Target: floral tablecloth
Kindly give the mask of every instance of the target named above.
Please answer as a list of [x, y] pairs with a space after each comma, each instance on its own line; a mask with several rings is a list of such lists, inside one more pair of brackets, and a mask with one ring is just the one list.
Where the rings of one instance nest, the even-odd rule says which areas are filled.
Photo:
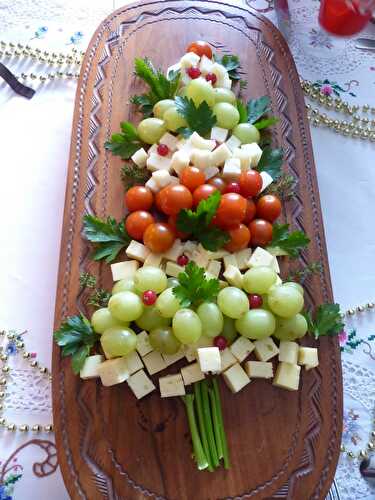
[[[0, 133], [2, 149], [0, 179], [0, 205], [2, 217], [2, 238], [0, 248], [0, 328], [15, 330], [29, 350], [46, 366], [50, 366], [53, 316], [68, 155], [75, 89], [75, 82], [56, 82], [39, 91], [31, 101], [15, 96], [4, 84], [0, 84]], [[370, 143], [343, 137], [325, 129], [313, 129], [313, 141], [335, 298], [344, 309], [375, 300], [375, 239], [372, 220], [375, 212], [375, 145]], [[331, 38], [319, 29], [317, 22], [318, 1], [290, 0], [289, 41], [301, 76], [318, 84], [326, 94], [340, 95], [352, 103], [375, 105], [375, 52], [358, 51], [353, 39], [341, 40]], [[74, 46], [83, 51], [100, 19], [125, 2], [77, 0], [13, 0], [0, 0], [0, 39], [18, 41], [43, 49], [65, 51]], [[340, 337], [344, 379], [344, 418], [343, 445], [357, 454], [367, 447], [374, 426], [375, 378], [375, 312], [369, 311], [353, 317]], [[68, 499], [58, 467], [53, 433], [20, 434], [0, 429], [0, 500]], [[49, 424], [51, 418], [51, 398], [48, 378], [29, 367], [29, 363], [15, 355], [15, 341], [3, 338], [1, 346], [8, 355], [11, 368], [6, 399], [7, 419], [20, 422]], [[350, 500], [369, 500], [375, 498], [375, 486], [359, 474], [359, 461], [342, 453], [336, 475], [336, 488], [332, 489], [331, 498]], [[248, 4], [277, 22], [272, 0], [247, 0]], [[371, 25], [364, 33], [375, 39], [375, 28]], [[15, 69], [18, 64], [11, 62], [10, 66]]]

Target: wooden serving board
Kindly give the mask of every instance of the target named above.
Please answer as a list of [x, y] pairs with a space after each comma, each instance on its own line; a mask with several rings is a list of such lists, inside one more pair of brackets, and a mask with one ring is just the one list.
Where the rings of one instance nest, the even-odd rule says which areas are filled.
[[[232, 395], [222, 383], [221, 388], [232, 466], [229, 471], [198, 472], [191, 458], [191, 447], [184, 410], [179, 398], [161, 399], [157, 391], [138, 403], [125, 384], [108, 388], [95, 381], [82, 381], [72, 373], [69, 360], [63, 360], [56, 345], [53, 354], [53, 383], [54, 421], [60, 464], [66, 486], [73, 499], [139, 499], [147, 497], [172, 500], [203, 500], [223, 498], [286, 499], [299, 500], [324, 499], [332, 481], [338, 458], [342, 424], [342, 384], [339, 348], [336, 338], [324, 338], [319, 343], [320, 367], [303, 373], [299, 392], [290, 392], [274, 388], [269, 381], [256, 380], [237, 395]], [[85, 213], [121, 218], [124, 214], [123, 189], [120, 179], [121, 162], [104, 150], [103, 145], [124, 119], [138, 120], [129, 104], [129, 97], [138, 89], [132, 74], [135, 56], [149, 56], [156, 65], [165, 69], [182, 55], [186, 46], [196, 39], [207, 40], [218, 52], [239, 54], [247, 81], [249, 96], [270, 95], [273, 114], [281, 118], [274, 130], [274, 142], [285, 150], [285, 169], [299, 180], [296, 197], [285, 205], [284, 217], [293, 227], [303, 229], [311, 238], [310, 246], [293, 265], [302, 268], [307, 262], [320, 261], [324, 272], [305, 283], [307, 304], [312, 305], [333, 301], [318, 191], [309, 130], [298, 75], [288, 47], [281, 35], [269, 21], [246, 6], [207, 0], [188, 1], [141, 2], [119, 9], [102, 22], [92, 39], [85, 56], [78, 85], [74, 118], [62, 240], [55, 322], [56, 328], [66, 316], [82, 311], [89, 314], [84, 305], [86, 297], [79, 287], [79, 272], [88, 271], [99, 276], [101, 285], [111, 289], [110, 266], [94, 263], [89, 259], [90, 249], [82, 237], [82, 218]], [[283, 269], [285, 277], [290, 269], [288, 262]], [[306, 345], [315, 345], [311, 339], [305, 339]]]

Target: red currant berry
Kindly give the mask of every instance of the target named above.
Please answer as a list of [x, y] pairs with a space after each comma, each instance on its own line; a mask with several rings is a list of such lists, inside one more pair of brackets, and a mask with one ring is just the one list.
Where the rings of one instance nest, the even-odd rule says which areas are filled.
[[157, 153], [161, 156], [167, 156], [169, 152], [169, 147], [165, 144], [159, 144], [157, 148]]
[[189, 261], [189, 258], [185, 255], [180, 255], [177, 260], [177, 264], [181, 266], [186, 266]]
[[224, 191], [224, 193], [235, 193], [240, 194], [241, 190], [239, 183], [235, 182], [229, 182], [226, 187]]
[[260, 308], [262, 306], [263, 302], [263, 300], [261, 296], [257, 294], [249, 294], [248, 298], [249, 300], [250, 309]]
[[217, 80], [217, 76], [213, 73], [208, 73], [205, 78], [206, 80], [207, 81], [212, 83], [213, 86], [215, 84]]
[[149, 290], [144, 292], [142, 297], [143, 301], [144, 304], [148, 306], [152, 305], [156, 302], [157, 298], [157, 294], [152, 290]]
[[190, 67], [187, 71], [188, 76], [192, 79], [196, 79], [197, 78], [201, 75], [201, 70], [200, 72], [199, 68]]
[[226, 338], [223, 336], [220, 335], [215, 337], [213, 342], [214, 346], [219, 348], [220, 351], [224, 350], [227, 346], [228, 343]]

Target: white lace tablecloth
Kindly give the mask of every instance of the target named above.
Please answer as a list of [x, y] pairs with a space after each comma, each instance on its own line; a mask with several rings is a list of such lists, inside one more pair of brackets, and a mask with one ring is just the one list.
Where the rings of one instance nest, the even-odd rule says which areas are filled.
[[[75, 89], [74, 82], [55, 82], [40, 90], [30, 102], [14, 94], [0, 82], [0, 210], [1, 216], [0, 275], [0, 327], [26, 333], [23, 337], [29, 351], [35, 352], [43, 364], [50, 367], [51, 353], [51, 339], [66, 177]], [[343, 137], [323, 129], [314, 129], [312, 134], [335, 299], [345, 308], [375, 300], [375, 234], [373, 221], [375, 213], [375, 144]], [[355, 49], [353, 40], [332, 39], [318, 29], [317, 19], [318, 0], [289, 0], [291, 11], [291, 35], [289, 41], [301, 76], [312, 81], [329, 79], [329, 86], [353, 103], [375, 105], [375, 52], [366, 53]], [[0, 38], [9, 41], [20, 41], [42, 49], [65, 51], [75, 45], [83, 51], [97, 25], [112, 9], [126, 2], [108, 0], [0, 0]], [[341, 335], [345, 402], [343, 443], [349, 449], [358, 450], [366, 447], [374, 421], [375, 381], [375, 312], [363, 314], [347, 324], [346, 335]], [[41, 433], [37, 435], [21, 434], [0, 430], [0, 500], [63, 500], [68, 498], [57, 464], [53, 435]], [[3, 347], [8, 350], [12, 370], [9, 383], [13, 391], [7, 396], [8, 419], [21, 423], [49, 423], [51, 418], [51, 400], [49, 384], [23, 361], [12, 355], [13, 346], [5, 341]], [[342, 455], [337, 469], [336, 482], [340, 498], [346, 500], [375, 499], [375, 486], [361, 477], [358, 468], [359, 462]], [[247, 0], [248, 4], [276, 20], [271, 0]], [[375, 27], [367, 28], [368, 35], [375, 39]], [[30, 70], [30, 66], [22, 66], [22, 71]]]

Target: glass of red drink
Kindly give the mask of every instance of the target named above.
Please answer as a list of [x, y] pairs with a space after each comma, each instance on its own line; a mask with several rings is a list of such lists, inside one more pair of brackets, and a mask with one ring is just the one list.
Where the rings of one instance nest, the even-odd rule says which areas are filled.
[[340, 36], [351, 36], [361, 31], [366, 25], [372, 17], [372, 12], [375, 7], [375, 0], [321, 0], [319, 16], [319, 23], [329, 33]]

